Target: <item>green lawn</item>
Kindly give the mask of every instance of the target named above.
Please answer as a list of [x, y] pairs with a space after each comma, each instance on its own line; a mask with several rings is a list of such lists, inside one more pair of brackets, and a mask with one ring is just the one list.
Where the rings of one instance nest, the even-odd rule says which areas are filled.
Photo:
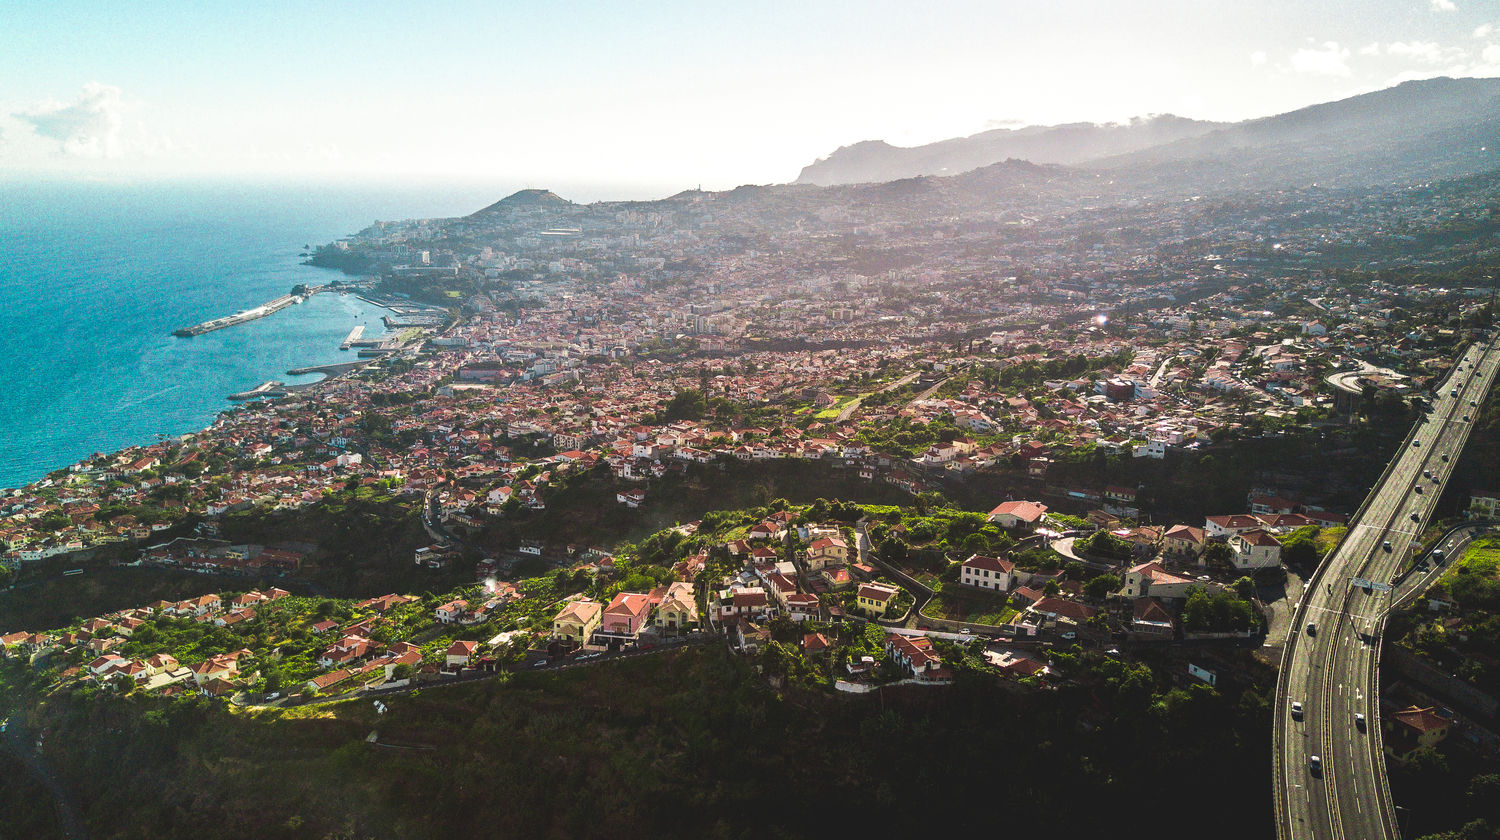
[[948, 593], [940, 593], [935, 596], [925, 609], [925, 614], [931, 617], [971, 623], [990, 624], [1003, 624], [1019, 613], [1003, 599], [980, 595], [971, 596]]

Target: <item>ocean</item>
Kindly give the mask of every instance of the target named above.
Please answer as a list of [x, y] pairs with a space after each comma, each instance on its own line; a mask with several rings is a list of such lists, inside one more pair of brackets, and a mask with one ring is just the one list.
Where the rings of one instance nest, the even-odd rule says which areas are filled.
[[322, 244], [353, 233], [376, 220], [467, 215], [514, 190], [501, 185], [468, 183], [328, 184], [198, 182], [97, 183], [0, 180], [0, 488], [19, 487], [89, 456], [204, 428], [230, 404], [225, 397], [271, 379], [290, 383], [320, 378], [286, 376], [289, 368], [354, 360], [357, 351], [337, 347], [355, 324], [366, 324], [366, 338], [382, 334], [381, 309], [349, 295], [323, 294], [257, 321], [190, 338], [174, 337], [172, 330], [252, 307], [288, 292], [296, 283], [321, 284], [343, 276], [336, 272], [301, 265], [303, 246]]

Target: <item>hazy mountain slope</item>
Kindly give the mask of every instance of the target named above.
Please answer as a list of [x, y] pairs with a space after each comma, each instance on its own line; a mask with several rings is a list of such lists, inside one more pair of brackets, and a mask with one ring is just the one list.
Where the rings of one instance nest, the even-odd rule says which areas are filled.
[[1500, 168], [1500, 79], [1436, 79], [1407, 82], [1389, 89], [1234, 124], [1207, 123], [1168, 116], [1111, 126], [1084, 124], [993, 131], [913, 148], [897, 148], [876, 140], [845, 147], [803, 169], [796, 183], [825, 185], [890, 181], [927, 174], [954, 175], [1010, 158], [1083, 167], [1118, 183], [1113, 186], [1145, 194], [1195, 192], [1218, 189], [1278, 189], [1291, 186], [1364, 186], [1463, 176]]
[[565, 206], [573, 203], [548, 190], [532, 188], [518, 191], [470, 215], [476, 216], [507, 208], [540, 208]]
[[1118, 124], [1101, 125], [1085, 123], [994, 130], [916, 147], [894, 147], [882, 141], [867, 141], [844, 147], [804, 168], [795, 183], [823, 185], [882, 182], [924, 175], [953, 175], [1013, 158], [1046, 164], [1075, 164], [1197, 136], [1223, 125], [1165, 115]]
[[1440, 79], [1407, 82], [1397, 87], [1241, 123], [1199, 136], [1095, 161], [1088, 167], [1147, 186], [1172, 187], [1197, 190], [1221, 187], [1263, 189], [1308, 185], [1355, 186], [1454, 177], [1500, 168], [1500, 79]]

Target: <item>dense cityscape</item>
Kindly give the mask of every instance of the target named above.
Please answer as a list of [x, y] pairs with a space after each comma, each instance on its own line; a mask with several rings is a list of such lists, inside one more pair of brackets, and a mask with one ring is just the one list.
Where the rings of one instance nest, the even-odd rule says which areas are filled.
[[266, 304], [175, 328], [172, 342], [274, 323], [313, 296], [352, 295], [385, 313], [383, 334], [348, 333], [344, 357], [231, 395], [209, 427], [92, 455], [0, 493], [0, 807], [0, 837], [80, 837], [757, 836], [978, 826], [982, 817], [1024, 832], [1133, 831], [1143, 802], [1173, 808], [1166, 837], [1209, 829], [1234, 837], [1478, 839], [1500, 831], [1500, 647], [1500, 399], [1495, 396], [1500, 217], [1496, 79], [1427, 79], [1235, 124], [1176, 119], [1004, 129], [908, 149], [866, 142], [814, 162], [795, 183], [682, 192], [657, 200], [575, 202], [546, 189], [524, 188], [465, 216], [379, 221], [301, 254], [323, 280], [281, 290]]

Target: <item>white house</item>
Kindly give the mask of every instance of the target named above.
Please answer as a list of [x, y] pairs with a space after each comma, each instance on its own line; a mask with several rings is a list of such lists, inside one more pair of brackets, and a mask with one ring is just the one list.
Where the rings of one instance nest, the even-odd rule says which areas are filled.
[[1254, 529], [1232, 536], [1229, 543], [1234, 552], [1231, 562], [1237, 570], [1250, 570], [1280, 566], [1281, 561], [1281, 543], [1272, 535], [1263, 529]]
[[1007, 593], [1013, 586], [1012, 573], [1014, 569], [1014, 563], [998, 558], [974, 554], [962, 563], [960, 571], [960, 583], [967, 585]]

